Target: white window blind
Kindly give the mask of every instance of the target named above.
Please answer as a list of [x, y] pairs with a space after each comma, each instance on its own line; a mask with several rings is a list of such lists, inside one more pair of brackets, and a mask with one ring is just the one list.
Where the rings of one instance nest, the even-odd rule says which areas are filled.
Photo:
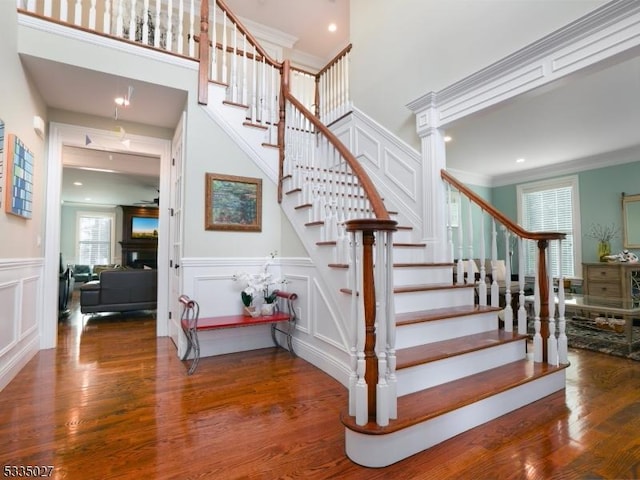
[[[518, 186], [519, 214], [519, 223], [526, 229], [533, 232], [557, 232], [566, 234], [566, 238], [561, 242], [562, 252], [562, 277], [576, 277], [576, 265], [580, 263], [577, 258], [576, 237], [579, 233], [577, 178], [573, 177], [551, 181]], [[536, 242], [528, 241], [526, 245], [525, 256], [525, 273], [532, 276], [535, 272], [538, 251]], [[547, 268], [551, 271], [552, 275], [557, 277], [560, 273], [558, 253], [559, 243], [553, 240], [549, 245], [550, 260]]]
[[79, 213], [77, 217], [77, 260], [79, 264], [96, 265], [102, 265], [111, 263], [111, 259], [113, 228], [113, 215], [107, 214], [85, 213]]

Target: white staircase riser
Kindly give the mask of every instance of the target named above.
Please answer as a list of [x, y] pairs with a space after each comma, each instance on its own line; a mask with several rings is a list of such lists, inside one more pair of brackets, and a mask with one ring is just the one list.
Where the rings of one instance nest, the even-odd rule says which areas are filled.
[[498, 326], [498, 317], [496, 312], [487, 312], [466, 316], [455, 317], [451, 318], [398, 326], [396, 329], [396, 350], [412, 347], [419, 345], [441, 341], [448, 340], [459, 337], [497, 330]]
[[348, 457], [354, 462], [367, 467], [379, 468], [387, 466], [427, 449], [459, 434], [492, 420], [565, 388], [565, 369], [515, 388], [413, 426], [387, 435], [368, 435], [345, 429], [345, 447]]
[[[426, 258], [426, 248], [422, 246], [417, 247], [413, 246], [409, 247], [401, 246], [400, 247], [396, 246], [393, 251], [393, 257], [394, 263], [418, 263], [425, 262]], [[394, 241], [395, 244], [399, 242]]]
[[439, 385], [523, 359], [526, 355], [526, 341], [524, 340], [503, 344], [490, 348], [483, 349], [408, 368], [399, 369], [396, 373], [397, 377], [397, 386], [398, 396], [402, 396]]
[[394, 296], [395, 309], [396, 313], [401, 313], [448, 307], [455, 307], [473, 304], [473, 289], [469, 288], [458, 288], [456, 289], [441, 289], [410, 292], [395, 293]]
[[[425, 285], [452, 284], [452, 267], [448, 266], [417, 266], [413, 267], [398, 267], [394, 268], [394, 286], [403, 286], [420, 284]], [[394, 258], [394, 263], [399, 263], [395, 257]]]

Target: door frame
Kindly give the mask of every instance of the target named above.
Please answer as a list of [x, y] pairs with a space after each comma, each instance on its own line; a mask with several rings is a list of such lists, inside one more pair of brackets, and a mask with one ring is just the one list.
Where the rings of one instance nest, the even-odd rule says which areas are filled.
[[[75, 125], [50, 122], [47, 149], [46, 193], [44, 249], [44, 274], [41, 324], [39, 325], [41, 349], [55, 348], [57, 344], [57, 334], [58, 314], [57, 309], [61, 218], [62, 146], [87, 147], [86, 139], [89, 135], [92, 141], [103, 149], [117, 151], [124, 151], [119, 135], [111, 131]], [[169, 195], [160, 195], [159, 212], [158, 267], [158, 300], [156, 320], [156, 336], [166, 336], [168, 331], [168, 269], [169, 247], [168, 229]], [[170, 184], [171, 140], [137, 135], [127, 134], [130, 146], [127, 151], [144, 154], [160, 156], [160, 191], [169, 192]]]

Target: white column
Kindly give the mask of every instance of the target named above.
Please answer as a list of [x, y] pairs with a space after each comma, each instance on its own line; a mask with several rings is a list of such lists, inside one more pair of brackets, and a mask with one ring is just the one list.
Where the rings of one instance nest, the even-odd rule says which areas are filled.
[[428, 260], [433, 261], [447, 261], [446, 208], [446, 195], [444, 183], [441, 178], [441, 170], [446, 168], [446, 157], [444, 135], [439, 128], [439, 111], [435, 104], [435, 94], [431, 93], [407, 106], [416, 114], [416, 122], [417, 132], [421, 139], [423, 170], [423, 226], [422, 239], [428, 244], [426, 248]]

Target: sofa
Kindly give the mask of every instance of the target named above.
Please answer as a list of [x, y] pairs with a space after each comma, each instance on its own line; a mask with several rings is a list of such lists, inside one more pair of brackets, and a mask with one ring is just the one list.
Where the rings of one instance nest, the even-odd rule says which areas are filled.
[[81, 313], [114, 312], [141, 310], [155, 310], [157, 306], [157, 270], [147, 269], [117, 269], [101, 271], [99, 280], [89, 281], [80, 287], [80, 301]]

